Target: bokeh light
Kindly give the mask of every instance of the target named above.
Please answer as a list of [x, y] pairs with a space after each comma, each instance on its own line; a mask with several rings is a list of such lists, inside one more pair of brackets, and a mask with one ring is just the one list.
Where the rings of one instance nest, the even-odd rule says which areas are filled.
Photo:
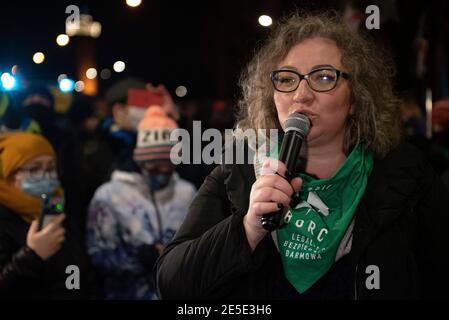
[[113, 68], [115, 72], [119, 73], [124, 71], [126, 67], [125, 63], [122, 61], [116, 61], [113, 66]]
[[39, 64], [43, 63], [45, 59], [45, 57], [44, 53], [40, 52], [36, 52], [33, 56], [33, 61], [34, 63]]

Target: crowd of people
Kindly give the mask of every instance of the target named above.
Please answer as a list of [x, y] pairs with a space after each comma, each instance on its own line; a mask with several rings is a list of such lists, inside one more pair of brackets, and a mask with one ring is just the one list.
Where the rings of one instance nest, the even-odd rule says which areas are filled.
[[[71, 106], [64, 112], [57, 112], [58, 108], [52, 88], [45, 84], [34, 85], [17, 92], [1, 91], [0, 176], [0, 297], [33, 298], [156, 299], [152, 270], [155, 261], [181, 224], [196, 190], [211, 168], [204, 165], [176, 167], [170, 160], [170, 151], [175, 142], [169, 140], [171, 131], [199, 116], [199, 109], [189, 113], [180, 112], [164, 85], [154, 86], [136, 78], [126, 78], [114, 84], [105, 94], [109, 112], [101, 111], [97, 98], [73, 93]], [[160, 105], [145, 106], [141, 114], [136, 114], [128, 101], [129, 90], [145, 90], [163, 96]], [[63, 214], [46, 226], [39, 225], [44, 209], [43, 194], [61, 204]], [[77, 265], [83, 280], [80, 290], [69, 291], [66, 287], [66, 266]], [[145, 135], [160, 137], [148, 140]]]
[[[346, 299], [446, 297], [449, 242], [444, 238], [445, 223], [449, 221], [449, 101], [444, 99], [435, 104], [433, 115], [434, 137], [429, 141], [421, 106], [409, 95], [400, 99], [393, 94], [391, 73], [370, 42], [347, 28], [335, 14], [293, 15], [275, 30], [244, 71], [241, 82], [242, 96], [234, 122], [233, 101], [219, 101], [202, 108], [196, 103], [176, 103], [164, 85], [154, 86], [136, 78], [123, 78], [105, 92], [106, 110], [100, 108], [98, 97], [72, 93], [70, 106], [63, 113], [58, 108], [54, 92], [47, 83], [35, 83], [18, 92], [0, 92], [0, 298], [123, 299], [261, 298], [266, 299]], [[169, 139], [171, 131], [181, 128], [191, 131], [193, 120], [202, 120], [202, 128], [278, 129], [282, 134], [286, 120], [292, 112], [299, 112], [308, 117], [312, 125], [300, 154], [300, 165], [295, 172], [288, 172], [276, 153], [268, 153], [260, 169], [251, 164], [174, 165], [169, 156], [175, 142]], [[135, 106], [129, 102], [130, 90], [143, 90], [162, 97], [158, 105]], [[280, 207], [285, 207], [282, 226], [269, 233], [260, 222], [261, 216], [278, 211]], [[76, 266], [82, 276], [80, 290], [67, 289], [67, 266]], [[381, 285], [374, 290], [366, 287], [367, 267], [375, 265], [380, 269]], [[60, 212], [47, 222], [43, 216], [57, 207]], [[289, 209], [294, 196], [302, 200]]]

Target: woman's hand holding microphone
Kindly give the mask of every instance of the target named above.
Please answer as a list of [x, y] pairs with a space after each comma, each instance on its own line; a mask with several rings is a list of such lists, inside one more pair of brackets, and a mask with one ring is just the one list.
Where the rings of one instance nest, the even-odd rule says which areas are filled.
[[250, 246], [253, 251], [261, 240], [264, 238], [268, 231], [264, 229], [261, 223], [261, 219], [265, 214], [278, 212], [281, 204], [285, 207], [289, 207], [291, 199], [294, 193], [298, 192], [302, 184], [301, 178], [297, 177], [288, 182], [285, 176], [287, 169], [284, 163], [274, 158], [269, 158], [264, 161], [262, 168], [260, 177], [256, 180], [252, 186], [248, 211], [243, 220], [244, 227], [247, 239]]

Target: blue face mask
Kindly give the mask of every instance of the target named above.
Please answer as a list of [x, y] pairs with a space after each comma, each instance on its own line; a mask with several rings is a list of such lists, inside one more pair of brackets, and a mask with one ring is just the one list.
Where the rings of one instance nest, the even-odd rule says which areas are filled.
[[172, 176], [172, 172], [168, 174], [163, 174], [151, 175], [145, 176], [146, 181], [148, 185], [151, 190], [156, 191], [162, 189], [168, 185]]
[[55, 191], [60, 185], [58, 178], [46, 176], [38, 180], [34, 179], [26, 178], [22, 179], [21, 184], [21, 190], [25, 193], [29, 195], [39, 197], [43, 194], [52, 195]]

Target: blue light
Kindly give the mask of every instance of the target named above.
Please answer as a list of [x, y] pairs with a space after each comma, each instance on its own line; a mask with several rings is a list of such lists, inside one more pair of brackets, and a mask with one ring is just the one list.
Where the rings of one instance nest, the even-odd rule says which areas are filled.
[[62, 79], [59, 83], [59, 87], [62, 92], [69, 92], [74, 90], [75, 86], [75, 84], [73, 80], [66, 78], [64, 79]]
[[4, 89], [8, 91], [11, 90], [13, 90], [16, 86], [17, 82], [15, 78], [15, 77], [8, 73], [3, 73], [1, 76], [1, 84]]

